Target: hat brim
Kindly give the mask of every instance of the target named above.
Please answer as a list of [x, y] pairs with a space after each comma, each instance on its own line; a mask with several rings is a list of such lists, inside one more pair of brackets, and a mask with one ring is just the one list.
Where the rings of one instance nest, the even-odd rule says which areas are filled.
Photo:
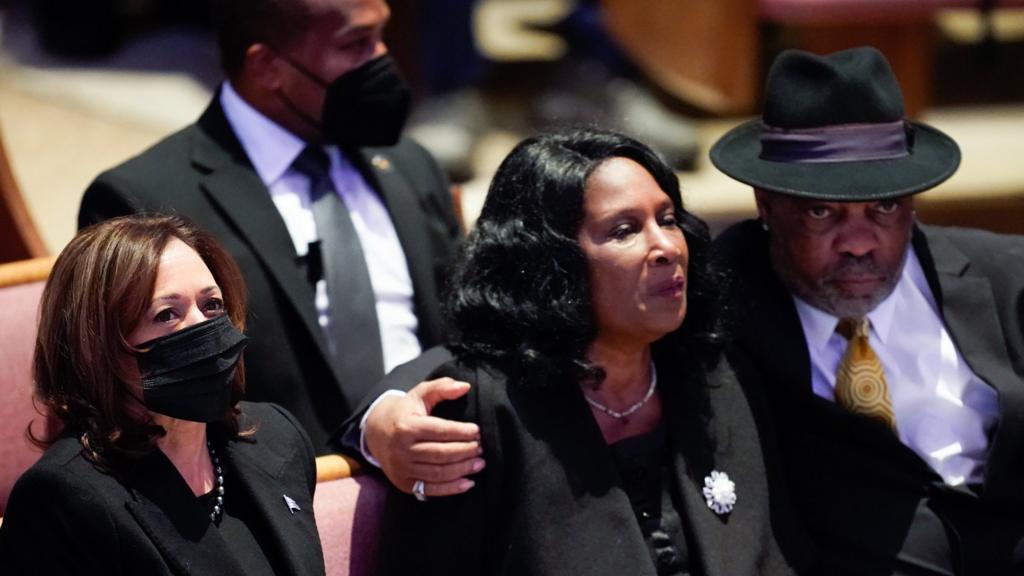
[[935, 128], [916, 122], [911, 122], [915, 129], [913, 150], [909, 155], [894, 159], [844, 162], [802, 163], [768, 161], [760, 158], [761, 149], [760, 134], [762, 125], [760, 120], [753, 120], [732, 129], [713, 146], [710, 152], [711, 162], [725, 174], [752, 187], [795, 196], [835, 201], [870, 201], [901, 197], [929, 189], [948, 179], [958, 168], [960, 161], [960, 149], [950, 137]]

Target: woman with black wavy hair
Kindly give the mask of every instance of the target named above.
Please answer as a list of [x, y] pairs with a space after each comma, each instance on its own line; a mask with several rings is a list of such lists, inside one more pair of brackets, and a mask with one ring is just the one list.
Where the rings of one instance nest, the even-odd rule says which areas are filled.
[[[676, 175], [645, 145], [616, 133], [584, 129], [532, 137], [519, 144], [498, 168], [476, 227], [464, 246], [451, 281], [446, 310], [452, 334], [448, 354], [433, 350], [414, 363], [441, 363], [432, 377], [450, 377], [473, 384], [466, 397], [437, 405], [435, 416], [478, 423], [486, 465], [469, 491], [452, 497], [425, 499], [420, 485], [417, 500], [396, 491], [386, 510], [381, 559], [384, 574], [703, 574], [707, 576], [793, 573], [775, 535], [788, 520], [780, 503], [771, 501], [760, 435], [734, 371], [723, 357], [718, 284], [722, 281], [711, 265], [709, 232], [703, 222], [683, 209]], [[395, 387], [409, 387], [407, 375], [423, 373], [406, 366], [391, 375]]]

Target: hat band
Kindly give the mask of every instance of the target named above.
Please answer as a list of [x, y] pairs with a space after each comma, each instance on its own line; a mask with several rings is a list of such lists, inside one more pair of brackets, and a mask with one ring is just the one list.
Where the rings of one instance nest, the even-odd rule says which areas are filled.
[[909, 155], [906, 123], [902, 120], [886, 123], [832, 125], [806, 129], [785, 129], [762, 124], [760, 158], [767, 161], [793, 163], [851, 162], [900, 158]]

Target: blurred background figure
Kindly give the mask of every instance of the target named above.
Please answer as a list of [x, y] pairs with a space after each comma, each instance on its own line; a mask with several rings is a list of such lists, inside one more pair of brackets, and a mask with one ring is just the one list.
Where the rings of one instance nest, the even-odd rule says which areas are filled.
[[[583, 116], [585, 110], [600, 108], [609, 124], [617, 115], [604, 103], [616, 99], [654, 101], [658, 106], [621, 106], [632, 110], [665, 111], [695, 130], [698, 151], [757, 110], [766, 64], [783, 47], [803, 47], [821, 53], [865, 43], [880, 47], [895, 68], [912, 115], [936, 125], [965, 145], [964, 168], [918, 208], [925, 220], [1013, 231], [1024, 218], [1024, 204], [1012, 200], [1024, 192], [1024, 173], [1002, 160], [1024, 152], [1024, 83], [1016, 65], [1024, 56], [1024, 0], [904, 2], [830, 0], [826, 2], [803, 0], [627, 0], [450, 0], [427, 3], [395, 0], [386, 39], [418, 99], [412, 124], [457, 181], [473, 175], [462, 184], [466, 223], [471, 225], [495, 167], [526, 130], [552, 116]], [[145, 0], [5, 0], [0, 7], [0, 125], [16, 181], [24, 190], [26, 208], [51, 253], [67, 242], [74, 230], [73, 199], [98, 172], [136, 153], [198, 116], [220, 79], [215, 40], [205, 18], [206, 3]], [[745, 189], [715, 171], [700, 152], [686, 179], [692, 206], [717, 230], [754, 214], [754, 203]], [[685, 151], [688, 131], [672, 121], [649, 121], [644, 126], [663, 127], [669, 143]], [[77, 33], [118, 42], [91, 49], [74, 40]], [[618, 126], [671, 155], [653, 136]], [[445, 127], [454, 137], [430, 136], [430, 127]], [[114, 27], [96, 21], [113, 13], [120, 14]], [[622, 77], [622, 53], [627, 55], [625, 83], [605, 79]], [[467, 145], [471, 150], [469, 166], [445, 158], [465, 159]], [[660, 112], [629, 114], [665, 119]]]
[[[595, 0], [440, 0], [431, 4], [405, 1], [395, 2], [399, 59], [411, 73], [420, 101], [410, 132], [432, 152], [453, 181], [462, 182], [474, 176], [473, 152], [481, 137], [489, 130], [499, 129], [530, 133], [553, 123], [595, 124], [618, 128], [653, 142], [677, 169], [692, 168], [698, 152], [691, 124], [659, 101], [606, 30]], [[43, 47], [55, 54], [80, 57], [108, 55], [139, 30], [156, 22], [204, 25], [206, 2], [92, 0], [88, 2], [41, 0], [34, 5], [33, 15]], [[532, 66], [528, 82], [509, 81], [499, 62]], [[496, 42], [481, 37], [483, 20], [494, 21], [509, 38]], [[537, 42], [552, 49], [539, 50], [523, 46]], [[519, 111], [510, 115], [508, 107]]]
[[[455, 182], [464, 181], [474, 176], [473, 153], [481, 137], [490, 130], [498, 129], [526, 135], [556, 125], [600, 125], [643, 138], [658, 150], [676, 170], [693, 169], [699, 151], [692, 123], [665, 104], [610, 33], [595, 0], [445, 0], [430, 4], [408, 3], [421, 25], [413, 31], [412, 69], [420, 71], [421, 102], [410, 131], [433, 152]], [[504, 36], [498, 40], [486, 37], [489, 28]]]

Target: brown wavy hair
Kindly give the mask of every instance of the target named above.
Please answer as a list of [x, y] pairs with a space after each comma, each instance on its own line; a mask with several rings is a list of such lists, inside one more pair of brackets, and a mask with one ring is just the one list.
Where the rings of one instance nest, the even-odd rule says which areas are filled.
[[[165, 431], [148, 417], [141, 404], [139, 376], [131, 359], [136, 350], [126, 339], [150, 305], [162, 252], [173, 237], [193, 248], [209, 268], [222, 293], [228, 315], [237, 329], [244, 330], [247, 292], [238, 265], [213, 237], [178, 216], [132, 216], [110, 219], [80, 231], [58, 256], [44, 290], [40, 305], [40, 320], [33, 365], [36, 398], [63, 426], [63, 430], [37, 438], [29, 429], [29, 436], [38, 446], [47, 447], [63, 434], [78, 436], [89, 459], [107, 469], [150, 452]], [[238, 403], [244, 392], [244, 368], [240, 361], [232, 386], [231, 403], [219, 423], [230, 436], [238, 435]]]

